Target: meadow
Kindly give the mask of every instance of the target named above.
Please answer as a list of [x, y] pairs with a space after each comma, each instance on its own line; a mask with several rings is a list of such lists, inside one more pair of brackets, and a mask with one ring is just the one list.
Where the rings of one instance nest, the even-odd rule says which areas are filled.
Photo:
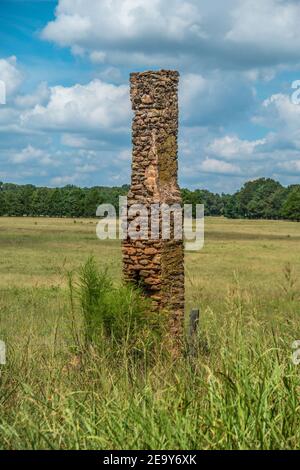
[[138, 360], [121, 347], [117, 350], [106, 343], [79, 356], [77, 347], [83, 332], [82, 312], [76, 296], [69, 287], [71, 274], [75, 280], [79, 269], [92, 255], [100, 268], [105, 268], [114, 285], [121, 285], [121, 254], [119, 241], [99, 241], [95, 235], [96, 221], [91, 219], [10, 218], [0, 217], [0, 338], [7, 344], [7, 365], [0, 365], [0, 449], [300, 449], [300, 367], [292, 363], [292, 343], [300, 338], [300, 225], [296, 222], [236, 220], [206, 217], [205, 248], [199, 252], [186, 253], [186, 317], [191, 308], [200, 308], [201, 314], [197, 342], [197, 355], [174, 361], [158, 348], [150, 358], [146, 353]]

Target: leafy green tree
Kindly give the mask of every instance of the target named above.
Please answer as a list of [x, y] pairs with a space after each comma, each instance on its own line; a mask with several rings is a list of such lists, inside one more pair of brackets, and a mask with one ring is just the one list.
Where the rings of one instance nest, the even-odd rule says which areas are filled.
[[300, 185], [296, 185], [298, 186], [291, 187], [291, 188], [288, 195], [286, 200], [283, 205], [281, 213], [282, 213], [283, 217], [287, 219], [296, 221], [300, 221]]
[[[234, 209], [236, 217], [245, 218], [278, 218], [280, 215], [280, 210], [285, 199], [286, 195], [286, 190], [282, 187], [280, 183], [268, 178], [261, 178], [256, 180], [245, 183], [241, 190], [234, 194], [230, 202], [231, 208], [231, 212]], [[225, 210], [226, 214], [228, 214], [228, 210]]]
[[5, 204], [5, 199], [2, 187], [4, 183], [0, 182], [0, 216], [6, 215], [5, 214], [6, 207]]
[[94, 187], [89, 190], [85, 190], [83, 205], [84, 209], [84, 216], [87, 217], [94, 217], [96, 213], [97, 207], [104, 202], [104, 196], [100, 188]]
[[[0, 215], [19, 216], [23, 215], [61, 217], [95, 217], [97, 207], [103, 203], [109, 203], [115, 206], [118, 214], [119, 204], [119, 197], [127, 194], [129, 189], [128, 184], [121, 187], [108, 187], [98, 186], [90, 188], [81, 188], [72, 185], [68, 185], [62, 188], [50, 188], [42, 187], [38, 188], [32, 185], [19, 185], [0, 182]], [[292, 220], [299, 220], [299, 197], [300, 185], [295, 185], [285, 188], [279, 183], [269, 178], [262, 178], [245, 183], [243, 187], [233, 195], [225, 194], [218, 195], [203, 189], [190, 190], [186, 188], [181, 189], [183, 204], [193, 204], [193, 216], [196, 216], [196, 204], [204, 204], [206, 216], [218, 216], [223, 215], [230, 218], [276, 219], [285, 218]]]

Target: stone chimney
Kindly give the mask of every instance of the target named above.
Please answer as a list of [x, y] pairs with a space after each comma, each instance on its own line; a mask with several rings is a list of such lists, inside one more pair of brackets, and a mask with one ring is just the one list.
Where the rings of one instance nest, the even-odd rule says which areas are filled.
[[[183, 240], [174, 235], [174, 218], [171, 211], [171, 227], [169, 239], [162, 239], [162, 216], [165, 211], [165, 204], [171, 205], [176, 204], [181, 206], [181, 197], [177, 179], [178, 164], [177, 159], [178, 107], [178, 87], [179, 73], [175, 71], [162, 70], [137, 73], [132, 73], [130, 77], [131, 87], [131, 100], [134, 113], [132, 129], [133, 152], [131, 186], [128, 196], [128, 211], [135, 204], [144, 204], [150, 212], [146, 222], [150, 232], [151, 225], [150, 208], [155, 204], [159, 204], [159, 214], [158, 237], [145, 239], [132, 239], [128, 237], [124, 240], [122, 248], [124, 277], [128, 281], [138, 284], [143, 290], [145, 294], [151, 298], [158, 309], [167, 312], [169, 320], [169, 328], [170, 336], [181, 342], [183, 331], [184, 309], [184, 259]], [[182, 230], [182, 217], [180, 217], [180, 224]], [[128, 218], [129, 224], [132, 219]]]

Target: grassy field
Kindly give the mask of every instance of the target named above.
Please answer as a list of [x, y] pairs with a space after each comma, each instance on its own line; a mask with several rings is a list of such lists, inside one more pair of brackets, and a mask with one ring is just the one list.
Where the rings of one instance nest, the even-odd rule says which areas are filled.
[[219, 218], [206, 218], [205, 247], [200, 253], [186, 253], [186, 308], [201, 307], [198, 356], [193, 359], [183, 358], [176, 363], [158, 351], [155, 359], [139, 361], [106, 345], [79, 358], [76, 354], [74, 336], [82, 334], [82, 315], [76, 298], [70, 303], [67, 272], [76, 272], [92, 254], [100, 267], [106, 267], [116, 286], [121, 283], [121, 266], [120, 245], [119, 241], [99, 241], [95, 234], [96, 220], [64, 219], [0, 218], [0, 339], [7, 343], [7, 365], [1, 366], [0, 389], [0, 449], [39, 448], [134, 449], [247, 449], [300, 448], [300, 368], [291, 363], [291, 343], [300, 338], [300, 225], [292, 222], [231, 220]]

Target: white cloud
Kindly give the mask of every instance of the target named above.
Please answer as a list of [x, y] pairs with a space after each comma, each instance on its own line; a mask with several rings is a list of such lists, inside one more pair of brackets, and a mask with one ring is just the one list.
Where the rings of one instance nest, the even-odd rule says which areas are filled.
[[288, 54], [288, 56], [297, 55], [300, 41], [300, 32], [299, 28], [300, 14], [300, 7], [299, 3], [292, 0], [283, 1], [281, 0], [243, 0], [238, 2], [236, 7], [232, 12], [233, 22], [230, 31], [226, 34], [226, 38], [242, 46], [243, 44], [257, 46], [262, 50], [266, 51], [270, 54], [274, 51]]
[[90, 130], [99, 130], [114, 131], [119, 130], [124, 125], [128, 125], [130, 118], [130, 105], [128, 91], [128, 86], [109, 84], [97, 79], [96, 79], [85, 85], [81, 85], [77, 84], [71, 87], [56, 86], [50, 89], [50, 99], [46, 106], [37, 105], [31, 110], [26, 111], [21, 115], [21, 119], [23, 126], [45, 129], [56, 129], [68, 131], [79, 132]]
[[255, 68], [249, 69], [243, 72], [244, 77], [250, 81], [255, 82], [260, 80], [264, 82], [269, 82], [274, 79], [276, 75], [276, 71], [277, 71], [275, 67], [261, 67], [259, 68]]
[[50, 156], [44, 149], [36, 148], [30, 145], [27, 146], [20, 151], [13, 153], [10, 158], [10, 161], [15, 164], [22, 164], [34, 161], [42, 165], [51, 165], [55, 163]]
[[102, 51], [92, 51], [90, 54], [90, 60], [94, 63], [103, 63], [105, 61], [106, 57], [106, 53]]
[[190, 1], [182, 2], [178, 0], [170, 0], [168, 5], [161, 0], [154, 0], [150, 2], [143, 0], [102, 0], [101, 2], [93, 0], [79, 0], [75, 2], [71, 0], [60, 0], [56, 12], [56, 19], [48, 24], [43, 31], [43, 37], [57, 42], [62, 45], [68, 45], [82, 42], [89, 45], [102, 41], [121, 40], [131, 40], [145, 34], [148, 30], [152, 30], [150, 34], [154, 37], [162, 34], [170, 39], [177, 39], [184, 36], [188, 30], [192, 30], [195, 36], [201, 36], [201, 14], [196, 4]]
[[254, 122], [255, 122], [271, 127], [278, 126], [279, 128], [283, 126], [292, 129], [299, 129], [300, 109], [300, 105], [297, 105], [292, 102], [291, 97], [281, 93], [273, 95], [267, 99], [263, 101], [261, 111], [259, 115], [254, 118]]
[[50, 182], [52, 186], [62, 186], [70, 184], [75, 184], [79, 179], [80, 181], [80, 175], [76, 174], [72, 175], [56, 176], [52, 178], [51, 178]]
[[286, 161], [278, 164], [277, 166], [279, 169], [285, 171], [283, 172], [291, 175], [300, 174], [300, 159], [298, 160], [296, 160]]
[[43, 38], [71, 48], [81, 48], [89, 54], [92, 60], [96, 59], [122, 62], [122, 55], [128, 62], [137, 63], [138, 57], [145, 64], [149, 64], [155, 57], [156, 65], [161, 64], [161, 57], [170, 64], [187, 62], [194, 66], [196, 57], [198, 64], [203, 62], [214, 68], [222, 62], [233, 68], [238, 64], [248, 69], [258, 68], [300, 60], [299, 46], [300, 42], [300, 5], [295, 0], [229, 0], [216, 4], [208, 0], [151, 0], [59, 0], [55, 20], [48, 23], [42, 33]]
[[49, 99], [50, 95], [50, 90], [48, 87], [46, 82], [41, 82], [33, 93], [24, 95], [20, 95], [16, 96], [15, 100], [15, 104], [19, 107], [26, 108], [30, 108], [36, 105], [41, 104], [41, 105], [46, 103]]
[[264, 100], [259, 110], [252, 120], [255, 124], [259, 124], [272, 130], [266, 139], [266, 150], [268, 147], [270, 152], [276, 151], [276, 149], [281, 150], [282, 155], [287, 155], [290, 150], [300, 150], [300, 129], [299, 125], [300, 119], [300, 105], [294, 104], [290, 96], [280, 93], [270, 96], [268, 99]]
[[[181, 184], [218, 190], [230, 190], [251, 177], [280, 175], [287, 180], [299, 174], [300, 150], [300, 133], [299, 129], [300, 107], [291, 103], [290, 96], [278, 93], [265, 100], [257, 111], [259, 98], [254, 89], [260, 80], [267, 82], [274, 77], [274, 63], [284, 59], [280, 42], [270, 49], [271, 56], [265, 56], [269, 39], [268, 26], [258, 25], [261, 34], [265, 34], [265, 45], [260, 46], [246, 24], [250, 2], [246, 0], [244, 8], [238, 0], [229, 0], [220, 6], [217, 18], [213, 6], [203, 0], [182, 2], [157, 0], [153, 3], [139, 0], [65, 1], [60, 2], [56, 21], [44, 31], [44, 35], [72, 48], [73, 53], [93, 62], [93, 73], [96, 78], [88, 83], [49, 87], [43, 82], [26, 95], [19, 90], [22, 78], [15, 57], [0, 63], [12, 77], [12, 98], [8, 106], [0, 107], [0, 154], [2, 174], [29, 178], [43, 176], [42, 184], [107, 184], [128, 182], [131, 156], [130, 141], [131, 118], [128, 81], [124, 74], [147, 63], [156, 68], [161, 65], [176, 65], [181, 69], [180, 92], [180, 173], [185, 179]], [[272, 129], [263, 138], [243, 139], [233, 132], [240, 128], [247, 132], [247, 120], [256, 111], [254, 122]], [[287, 20], [294, 41], [298, 41], [288, 9]], [[268, 7], [272, 4], [283, 9], [284, 2], [266, 0]], [[238, 5], [241, 9], [239, 20], [227, 12], [237, 12]], [[297, 54], [293, 46], [289, 50], [288, 59]], [[279, 35], [284, 39], [289, 33], [279, 28]], [[101, 27], [104, 22], [103, 9], [109, 12], [106, 23]], [[62, 4], [72, 18], [65, 19]], [[254, 16], [265, 8], [256, 5]], [[69, 30], [65, 33], [59, 29], [65, 27]], [[126, 67], [119, 67], [120, 63], [126, 63]], [[157, 30], [151, 26], [156, 21]], [[276, 12], [276, 23], [280, 19]], [[79, 20], [79, 31], [75, 28]], [[113, 5], [120, 5], [118, 11]]]
[[132, 153], [130, 149], [124, 149], [118, 153], [117, 158], [120, 162], [131, 162], [132, 157]]
[[226, 174], [233, 175], [242, 173], [239, 167], [239, 166], [230, 163], [215, 159], [210, 158], [206, 158], [201, 164], [199, 170], [205, 172], [209, 173]]
[[244, 140], [239, 139], [237, 136], [224, 136], [224, 137], [216, 139], [207, 147], [207, 151], [213, 154], [218, 157], [228, 159], [242, 159], [246, 160], [253, 155], [254, 152], [257, 151], [259, 146], [265, 144], [265, 139], [256, 140], [252, 141]]
[[75, 167], [76, 171], [76, 172], [81, 173], [85, 173], [89, 174], [94, 172], [97, 171], [97, 167], [96, 165], [88, 164], [83, 164], [85, 165], [77, 166]]
[[15, 56], [12, 56], [6, 59], [0, 59], [0, 78], [5, 84], [6, 89], [6, 93], [8, 96], [14, 94], [22, 83], [23, 77], [20, 71], [17, 66], [17, 60]]
[[61, 137], [61, 141], [62, 145], [64, 145], [68, 147], [80, 148], [84, 148], [88, 146], [88, 139], [85, 138], [81, 136], [72, 134], [63, 134]]
[[103, 81], [108, 82], [120, 82], [122, 78], [120, 70], [116, 67], [114, 67], [110, 66], [101, 71], [98, 75]]
[[[55, 21], [49, 23], [44, 30], [43, 33], [44, 38], [49, 39], [55, 38], [55, 41], [62, 45], [72, 44], [73, 41], [76, 42], [87, 39], [91, 29], [93, 27], [93, 23], [89, 17], [85, 13], [82, 8], [79, 9], [79, 13], [69, 13], [71, 8], [71, 10], [76, 9], [76, 3], [72, 5], [70, 1], [60, 2], [57, 8], [57, 17]], [[83, 7], [83, 1], [81, 5], [77, 5]]]

